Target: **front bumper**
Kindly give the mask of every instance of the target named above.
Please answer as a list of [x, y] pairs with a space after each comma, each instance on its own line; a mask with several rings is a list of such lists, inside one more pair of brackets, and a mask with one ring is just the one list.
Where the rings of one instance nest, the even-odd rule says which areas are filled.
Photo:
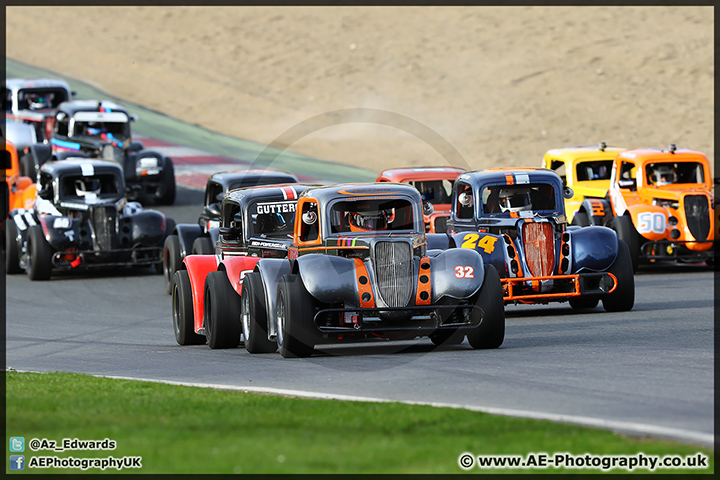
[[96, 268], [120, 266], [146, 266], [155, 265], [162, 262], [162, 247], [141, 247], [126, 249], [98, 250], [85, 250], [81, 251], [73, 250], [60, 251], [53, 254], [52, 261], [53, 268], [69, 270], [83, 268]]
[[617, 287], [617, 278], [609, 272], [601, 272], [597, 273], [583, 273], [568, 275], [502, 278], [504, 304], [515, 303], [547, 303], [553, 301], [563, 302], [573, 298], [588, 296], [606, 295], [614, 292]]

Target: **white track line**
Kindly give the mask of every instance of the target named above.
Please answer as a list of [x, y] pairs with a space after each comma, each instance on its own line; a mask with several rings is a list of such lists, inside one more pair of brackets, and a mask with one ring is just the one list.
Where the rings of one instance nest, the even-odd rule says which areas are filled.
[[357, 396], [266, 387], [240, 386], [217, 384], [207, 384], [120, 376], [98, 375], [91, 375], [96, 377], [127, 380], [142, 381], [174, 385], [258, 393], [267, 393], [293, 397], [332, 400], [371, 402], [382, 403], [401, 403], [405, 404], [464, 409], [496, 415], [542, 420], [586, 426], [634, 435], [646, 435], [669, 439], [680, 440], [709, 447], [714, 447], [714, 434], [639, 423], [614, 421], [584, 416], [567, 415], [492, 407], [485, 407], [447, 403], [407, 401]]

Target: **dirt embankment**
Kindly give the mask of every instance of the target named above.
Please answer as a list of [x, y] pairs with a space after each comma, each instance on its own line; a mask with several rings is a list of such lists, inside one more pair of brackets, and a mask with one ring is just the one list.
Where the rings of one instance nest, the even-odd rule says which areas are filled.
[[713, 160], [714, 106], [713, 7], [7, 7], [6, 12], [6, 56], [94, 83], [109, 93], [226, 134], [285, 146], [317, 157], [376, 170], [395, 165], [455, 164], [474, 169], [503, 165], [536, 166], [548, 148], [604, 142], [612, 145], [662, 147], [670, 143], [703, 151]]

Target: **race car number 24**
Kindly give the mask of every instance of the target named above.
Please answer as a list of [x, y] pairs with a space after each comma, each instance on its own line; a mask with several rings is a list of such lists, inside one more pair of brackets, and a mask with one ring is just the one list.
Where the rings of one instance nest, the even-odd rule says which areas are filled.
[[498, 237], [486, 235], [481, 238], [479, 234], [475, 233], [468, 233], [463, 238], [463, 242], [461, 246], [463, 248], [475, 249], [476, 247], [481, 248], [486, 252], [484, 253], [490, 254], [494, 251], [496, 240], [497, 242]]

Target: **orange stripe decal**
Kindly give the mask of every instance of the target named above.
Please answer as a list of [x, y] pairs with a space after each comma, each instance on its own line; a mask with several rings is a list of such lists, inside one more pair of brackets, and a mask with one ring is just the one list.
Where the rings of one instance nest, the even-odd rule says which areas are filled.
[[431, 305], [431, 274], [429, 257], [424, 257], [420, 261], [418, 275], [416, 299], [416, 305]]
[[513, 185], [514, 183], [514, 179], [513, 175], [508, 173], [508, 174], [505, 175], [507, 185]]
[[363, 308], [375, 308], [375, 303], [374, 298], [367, 269], [362, 260], [358, 258], [354, 258], [356, 277], [359, 295], [360, 307]]

